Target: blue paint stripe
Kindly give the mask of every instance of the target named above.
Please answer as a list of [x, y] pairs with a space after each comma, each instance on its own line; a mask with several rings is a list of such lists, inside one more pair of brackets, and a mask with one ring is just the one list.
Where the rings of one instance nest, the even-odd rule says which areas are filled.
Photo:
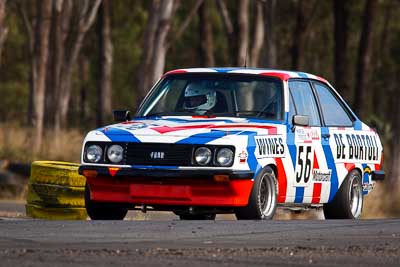
[[[362, 164], [362, 168], [363, 168], [362, 170], [363, 174], [362, 179], [362, 183], [364, 183], [369, 184], [370, 182], [370, 175], [368, 173], [364, 172], [365, 168], [369, 166], [366, 164]], [[368, 191], [367, 190], [363, 190], [363, 195], [367, 195], [368, 193]]]
[[362, 122], [358, 120], [354, 123], [354, 130], [362, 130]]
[[163, 120], [175, 122], [181, 123], [202, 122], [219, 122], [234, 123], [234, 121], [233, 120], [225, 119], [206, 119], [202, 120], [196, 119], [189, 119], [171, 118], [163, 118]]
[[292, 161], [293, 169], [295, 170], [296, 159], [297, 151], [295, 143], [295, 135], [291, 130], [289, 124], [287, 127], [287, 143], [290, 156]]
[[338, 190], [338, 177], [333, 155], [331, 149], [328, 145], [323, 145], [323, 148], [324, 152], [327, 162], [328, 169], [330, 169], [332, 170], [331, 181], [330, 193], [329, 198], [329, 202], [334, 198]]
[[108, 128], [108, 131], [102, 130], [102, 133], [106, 136], [113, 142], [135, 142], [140, 143], [140, 140], [137, 138], [131, 133], [129, 131], [117, 128]]
[[209, 142], [213, 141], [222, 137], [225, 136], [225, 132], [221, 131], [216, 131], [212, 133], [202, 133], [193, 135], [187, 138], [185, 138], [177, 142], [177, 144], [205, 144]]
[[302, 78], [308, 78], [308, 75], [306, 73], [300, 72], [295, 72]]
[[297, 203], [301, 203], [303, 202], [304, 194], [304, 187], [296, 187], [295, 199], [294, 202]]
[[241, 69], [239, 68], [210, 68], [220, 73], [226, 73], [231, 71]]
[[253, 178], [255, 179], [257, 176], [260, 170], [262, 169], [256, 158], [255, 153], [256, 146], [255, 137], [258, 134], [254, 132], [247, 132], [246, 135], [248, 135], [248, 144], [247, 148], [248, 158], [247, 160], [250, 170], [253, 170], [254, 172], [255, 173]]

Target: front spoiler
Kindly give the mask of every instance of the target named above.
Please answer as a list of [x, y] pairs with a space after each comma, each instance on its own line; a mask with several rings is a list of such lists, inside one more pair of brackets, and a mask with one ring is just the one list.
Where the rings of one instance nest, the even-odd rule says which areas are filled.
[[79, 173], [85, 175], [90, 194], [91, 201], [119, 204], [124, 205], [128, 203], [132, 205], [167, 206], [229, 207], [242, 207], [247, 205], [252, 188], [254, 183], [253, 179], [254, 173], [250, 171], [216, 170], [193, 170], [171, 169], [162, 170], [158, 169], [146, 169], [124, 168], [117, 169], [100, 166], [81, 165], [79, 169]]

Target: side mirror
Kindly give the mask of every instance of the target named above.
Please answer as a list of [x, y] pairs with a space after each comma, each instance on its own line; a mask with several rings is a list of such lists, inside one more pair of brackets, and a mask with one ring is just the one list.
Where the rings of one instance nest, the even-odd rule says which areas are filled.
[[293, 118], [292, 122], [293, 126], [297, 126], [295, 125], [302, 126], [309, 126], [309, 116], [303, 115], [294, 115]]
[[115, 110], [113, 111], [114, 121], [117, 122], [123, 122], [131, 120], [130, 110]]

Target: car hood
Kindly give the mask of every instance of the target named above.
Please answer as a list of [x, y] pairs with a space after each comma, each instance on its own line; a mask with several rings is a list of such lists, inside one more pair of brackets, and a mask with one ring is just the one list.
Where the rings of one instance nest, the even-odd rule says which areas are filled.
[[201, 141], [201, 143], [222, 138], [229, 139], [233, 136], [240, 135], [270, 135], [279, 134], [284, 129], [284, 125], [263, 120], [240, 118], [220, 117], [212, 118], [180, 117], [162, 117], [150, 119], [136, 119], [129, 121], [100, 128], [88, 134], [86, 141], [96, 141], [133, 142], [151, 142], [174, 143], [179, 142], [183, 143], [187, 141], [191, 143], [196, 142], [196, 138], [205, 138], [209, 141]]

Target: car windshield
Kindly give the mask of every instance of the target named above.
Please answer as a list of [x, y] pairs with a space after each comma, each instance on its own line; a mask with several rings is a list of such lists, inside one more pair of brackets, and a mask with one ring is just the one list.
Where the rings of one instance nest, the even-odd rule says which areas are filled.
[[136, 115], [140, 117], [163, 116], [197, 116], [195, 115], [257, 118], [271, 120], [282, 120], [284, 111], [283, 106], [283, 83], [279, 78], [242, 74], [244, 75], [236, 74], [180, 74], [178, 75], [170, 75], [160, 81], [141, 105]]

